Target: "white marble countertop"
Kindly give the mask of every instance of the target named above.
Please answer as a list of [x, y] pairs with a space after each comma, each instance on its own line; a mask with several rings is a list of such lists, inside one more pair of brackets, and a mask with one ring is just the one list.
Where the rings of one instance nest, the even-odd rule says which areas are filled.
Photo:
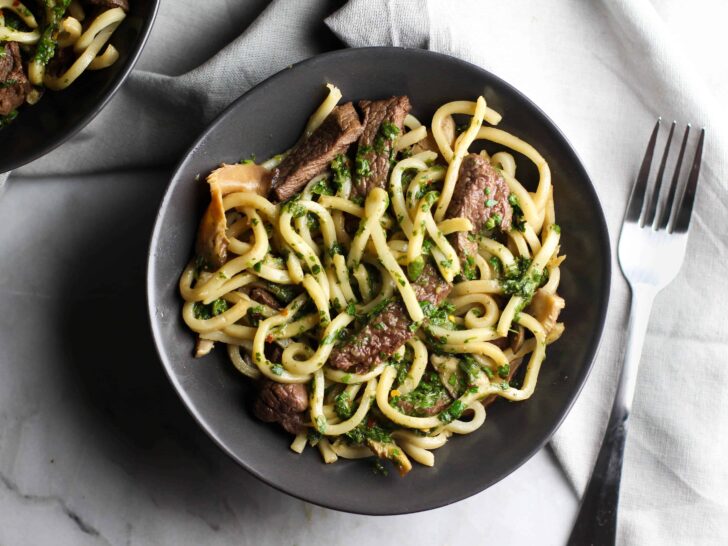
[[0, 199], [0, 470], [0, 545], [207, 545], [230, 544], [294, 545], [354, 543], [365, 544], [459, 544], [560, 545], [566, 541], [578, 501], [547, 447], [514, 473], [480, 495], [438, 510], [406, 516], [370, 517], [340, 513], [295, 500], [257, 481], [220, 452], [192, 421], [167, 382], [153, 347], [146, 314], [144, 280], [148, 243], [154, 218], [168, 177], [166, 170], [87, 177], [40, 179], [11, 178]]

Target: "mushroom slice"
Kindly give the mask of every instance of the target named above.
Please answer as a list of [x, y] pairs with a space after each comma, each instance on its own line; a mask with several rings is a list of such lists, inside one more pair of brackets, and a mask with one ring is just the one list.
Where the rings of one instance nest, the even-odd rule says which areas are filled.
[[270, 186], [270, 173], [263, 167], [253, 164], [224, 164], [212, 172], [207, 178], [210, 187], [211, 201], [200, 223], [196, 244], [196, 252], [211, 269], [219, 269], [227, 260], [227, 250], [229, 242], [226, 234], [227, 222], [223, 205], [223, 197], [233, 192], [250, 192], [264, 196], [268, 193]]
[[265, 197], [268, 193], [270, 188], [271, 176], [269, 171], [262, 167], [252, 163], [246, 164], [224, 164], [220, 167], [212, 172], [207, 178], [208, 183], [212, 186], [216, 185], [220, 190], [222, 196], [237, 192], [253, 192]]
[[565, 306], [565, 300], [556, 294], [549, 293], [543, 289], [538, 289], [534, 295], [532, 300], [526, 311], [529, 314], [533, 316], [542, 324], [547, 335], [556, 325], [560, 312]]
[[[412, 153], [415, 154], [425, 151], [433, 151], [439, 153], [439, 148], [430, 129], [428, 129], [427, 136], [412, 147]], [[444, 133], [451, 148], [453, 148], [457, 136], [456, 133], [456, 125], [452, 116], [445, 116], [441, 122], [441, 126]]]
[[194, 354], [195, 358], [200, 358], [207, 355], [213, 350], [214, 346], [214, 341], [202, 338], [198, 336], [196, 341], [195, 350]]
[[400, 447], [395, 442], [384, 442], [368, 439], [366, 441], [367, 446], [377, 457], [390, 460], [397, 468], [401, 476], [405, 475], [411, 470], [412, 466], [408, 458]]
[[216, 183], [210, 184], [211, 200], [201, 220], [198, 230], [195, 249], [198, 256], [202, 258], [208, 269], [214, 270], [220, 268], [227, 260], [227, 249], [229, 241], [226, 235], [227, 223], [220, 188]]

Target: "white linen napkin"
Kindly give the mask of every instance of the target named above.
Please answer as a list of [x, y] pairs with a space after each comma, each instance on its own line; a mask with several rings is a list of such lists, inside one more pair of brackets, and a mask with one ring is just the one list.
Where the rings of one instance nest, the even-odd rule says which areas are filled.
[[[716, 99], [728, 92], [728, 76], [719, 49], [698, 46], [719, 42], [728, 47], [717, 7], [691, 3], [691, 13], [685, 14], [685, 3], [664, 1], [653, 5], [648, 0], [531, 2], [524, 0], [501, 2], [426, 0], [413, 1], [353, 0], [326, 21], [332, 30], [351, 46], [380, 45], [383, 38], [397, 45], [426, 47], [468, 60], [508, 80], [540, 105], [564, 131], [586, 164], [606, 213], [614, 250], [629, 193], [656, 117], [707, 126], [707, 143], [687, 257], [679, 278], [657, 297], [642, 357], [624, 467], [620, 511], [619, 543], [629, 544], [725, 544], [728, 539], [728, 474], [723, 463], [728, 451], [728, 328], [723, 317], [728, 300], [722, 264], [728, 257], [728, 174], [726, 129], [728, 120]], [[629, 291], [615, 260], [610, 309], [599, 355], [583, 393], [553, 441], [554, 450], [580, 494], [587, 483], [607, 421], [622, 356], [628, 312]], [[426, 13], [428, 25], [418, 24]]]
[[[614, 249], [628, 193], [656, 116], [709, 127], [688, 255], [680, 277], [657, 298], [644, 350], [626, 455], [620, 510], [620, 544], [725, 544], [728, 540], [728, 475], [722, 463], [728, 451], [728, 361], [728, 329], [722, 313], [728, 303], [721, 265], [728, 257], [726, 113], [720, 101], [728, 90], [728, 75], [721, 55], [728, 50], [728, 36], [722, 27], [727, 12], [720, 0], [691, 1], [689, 12], [680, 0], [625, 0], [532, 2], [527, 0], [352, 0], [325, 20], [330, 29], [349, 46], [396, 45], [427, 48], [454, 55], [484, 67], [518, 87], [544, 109], [564, 131], [586, 164], [606, 212]], [[285, 66], [320, 52], [324, 18], [332, 11], [328, 1], [275, 0], [263, 10], [264, 1], [210, 0], [210, 9], [200, 10], [196, 0], [163, 1], [155, 28], [137, 69], [101, 114], [73, 139], [55, 151], [18, 171], [23, 176], [87, 172], [174, 163], [210, 120], [240, 94]], [[583, 394], [553, 440], [554, 449], [578, 492], [585, 488], [607, 419], [620, 362], [627, 318], [628, 291], [615, 261], [610, 310], [599, 355]], [[242, 12], [253, 23], [244, 30], [233, 27]], [[238, 36], [218, 52], [212, 51], [232, 36]], [[177, 14], [194, 13], [193, 23]]]

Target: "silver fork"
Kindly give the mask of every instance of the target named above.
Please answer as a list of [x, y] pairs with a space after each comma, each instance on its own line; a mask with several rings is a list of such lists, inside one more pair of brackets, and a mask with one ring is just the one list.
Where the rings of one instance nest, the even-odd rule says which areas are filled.
[[618, 254], [621, 269], [630, 286], [632, 296], [626, 348], [623, 365], [610, 417], [597, 460], [568, 543], [569, 546], [607, 546], [616, 543], [617, 510], [628, 417], [631, 410], [640, 358], [654, 297], [675, 278], [683, 263], [700, 169], [705, 130], [701, 129], [693, 161], [685, 185], [680, 184], [682, 166], [691, 128], [689, 123], [685, 130], [671, 183], [666, 197], [662, 195], [664, 174], [677, 122], [672, 123], [654, 184], [649, 184], [651, 166], [661, 122], [659, 118], [652, 134], [625, 213], [619, 241]]

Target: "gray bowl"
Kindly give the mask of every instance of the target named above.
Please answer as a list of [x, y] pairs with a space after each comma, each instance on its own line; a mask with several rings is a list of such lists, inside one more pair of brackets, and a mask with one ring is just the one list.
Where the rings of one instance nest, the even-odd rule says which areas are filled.
[[[148, 269], [148, 302], [154, 339], [167, 374], [189, 411], [213, 440], [246, 470], [277, 489], [313, 503], [338, 510], [375, 515], [410, 513], [443, 506], [480, 492], [517, 469], [548, 441], [571, 407], [587, 378], [604, 324], [610, 284], [610, 246], [604, 217], [590, 179], [571, 146], [551, 120], [526, 97], [496, 76], [465, 62], [429, 51], [392, 48], [345, 49], [313, 58], [280, 72], [238, 99], [203, 133], [179, 165], [162, 202], [151, 242]], [[483, 93], [489, 104], [503, 115], [502, 127], [527, 140], [543, 154], [552, 169], [558, 223], [562, 226], [562, 250], [569, 257], [562, 267], [561, 293], [568, 303], [562, 316], [567, 328], [564, 337], [549, 348], [534, 397], [523, 403], [496, 402], [489, 410], [485, 425], [473, 434], [455, 438], [436, 451], [435, 468], [418, 466], [403, 480], [393, 471], [386, 477], [373, 474], [371, 465], [361, 460], [324, 465], [317, 450], [309, 448], [300, 456], [288, 449], [292, 438], [278, 428], [256, 420], [251, 411], [253, 393], [250, 382], [234, 369], [222, 347], [200, 361], [192, 358], [193, 336], [183, 323], [177, 285], [182, 270], [191, 256], [197, 224], [208, 199], [205, 184], [194, 181], [197, 174], [203, 176], [222, 162], [235, 162], [252, 154], [264, 159], [293, 145], [310, 115], [323, 98], [327, 81], [340, 86], [345, 100], [372, 99], [398, 94], [410, 95], [416, 117], [428, 121], [438, 105], [454, 99], [473, 99]], [[518, 158], [519, 179], [536, 181], [536, 171], [525, 158]]]
[[67, 89], [60, 91], [47, 91], [37, 105], [20, 107], [18, 118], [7, 127], [0, 131], [0, 173], [16, 169], [48, 153], [73, 136], [89, 123], [105, 106], [122, 85], [137, 61], [151, 31], [160, 0], [131, 0], [130, 11], [109, 40], [119, 50], [119, 59], [111, 66], [103, 70], [85, 72]]

